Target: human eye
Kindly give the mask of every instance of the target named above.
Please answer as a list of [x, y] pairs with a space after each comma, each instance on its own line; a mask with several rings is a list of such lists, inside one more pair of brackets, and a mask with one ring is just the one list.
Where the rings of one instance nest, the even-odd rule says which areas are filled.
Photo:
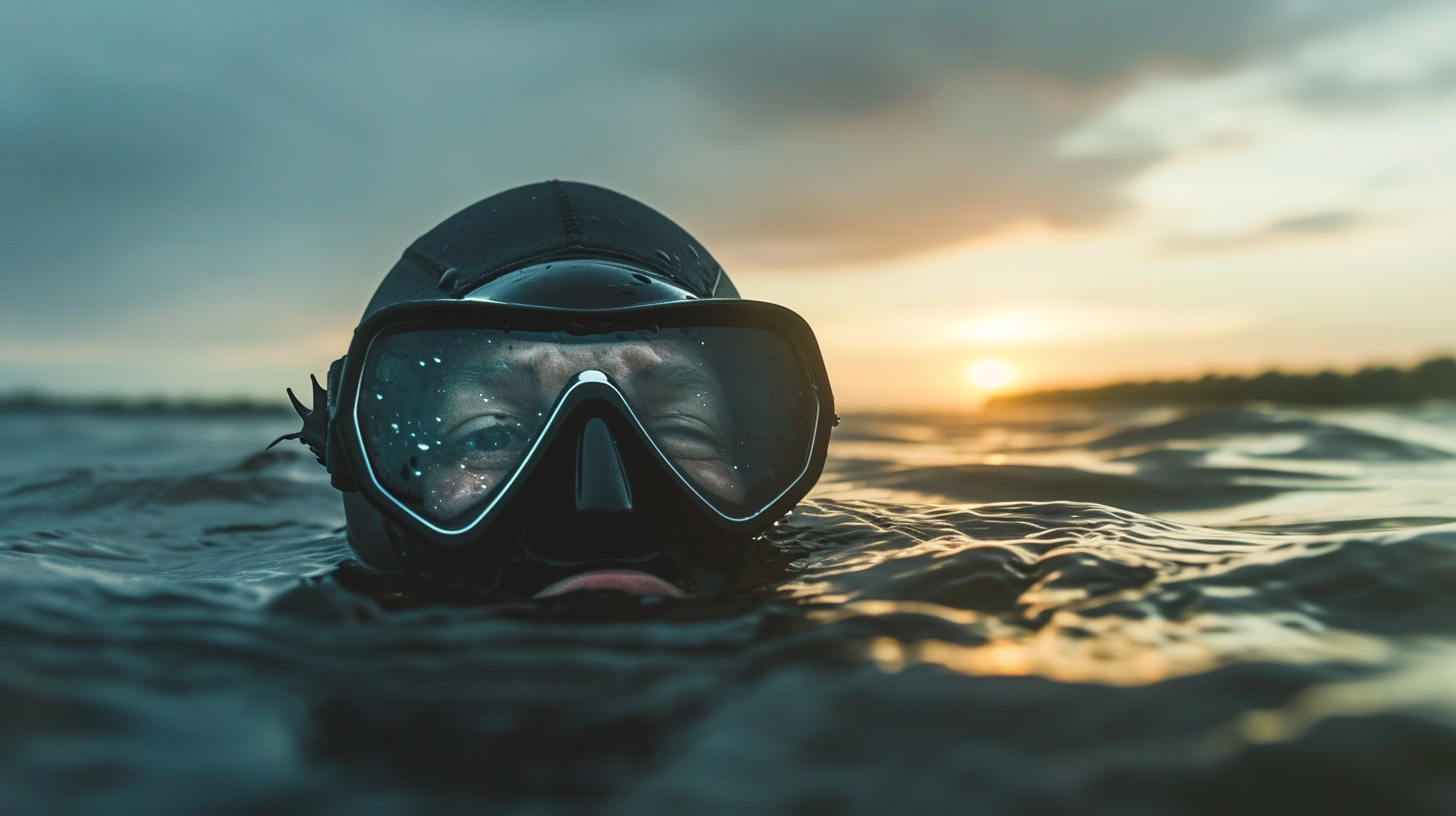
[[460, 459], [462, 466], [474, 469], [489, 469], [515, 459], [530, 445], [534, 437], [530, 427], [516, 417], [506, 414], [490, 414], [477, 417], [462, 424], [449, 435], [447, 443]]
[[718, 459], [724, 455], [724, 444], [720, 433], [711, 425], [699, 417], [683, 414], [674, 414], [655, 417], [651, 424], [651, 429], [658, 443], [669, 456], [678, 459]]

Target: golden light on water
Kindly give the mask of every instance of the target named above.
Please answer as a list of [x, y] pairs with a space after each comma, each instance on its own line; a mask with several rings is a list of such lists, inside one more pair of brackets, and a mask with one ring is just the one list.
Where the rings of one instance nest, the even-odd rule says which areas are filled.
[[973, 364], [967, 372], [968, 379], [978, 388], [984, 391], [994, 391], [1004, 387], [1013, 381], [1016, 377], [1016, 370], [1010, 365], [1000, 360], [990, 359], [982, 359]]

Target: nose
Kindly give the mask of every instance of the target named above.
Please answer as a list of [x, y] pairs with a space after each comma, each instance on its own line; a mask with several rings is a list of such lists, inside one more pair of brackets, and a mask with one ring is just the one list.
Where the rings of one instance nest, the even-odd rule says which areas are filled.
[[593, 418], [584, 427], [579, 437], [576, 467], [575, 504], [577, 512], [617, 514], [630, 513], [633, 508], [631, 492], [616, 443], [603, 419]]

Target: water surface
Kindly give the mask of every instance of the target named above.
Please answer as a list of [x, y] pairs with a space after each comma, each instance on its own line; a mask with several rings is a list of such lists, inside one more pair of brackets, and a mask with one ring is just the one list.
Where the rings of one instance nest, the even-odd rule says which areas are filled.
[[302, 447], [260, 448], [294, 424], [269, 418], [0, 412], [0, 813], [669, 814], [897, 814], [1454, 813], [1456, 798], [1456, 409], [1438, 405], [1396, 410], [1029, 410], [985, 416], [850, 416], [837, 431], [827, 475], [813, 496], [769, 536], [774, 549], [752, 590], [719, 602], [647, 602], [611, 595], [496, 607], [436, 605], [397, 608], [347, 590], [327, 575], [348, 556], [337, 495]]

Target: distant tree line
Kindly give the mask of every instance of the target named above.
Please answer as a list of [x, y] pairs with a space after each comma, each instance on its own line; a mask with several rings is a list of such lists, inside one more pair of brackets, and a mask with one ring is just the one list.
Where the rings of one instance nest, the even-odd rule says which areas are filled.
[[189, 398], [177, 399], [158, 397], [129, 398], [100, 396], [96, 397], [72, 397], [46, 394], [32, 391], [0, 395], [0, 411], [79, 411], [114, 414], [292, 414], [291, 408], [281, 402], [256, 400], [247, 398]]
[[1258, 401], [1318, 405], [1337, 405], [1414, 402], [1437, 399], [1456, 399], [1456, 358], [1445, 356], [1427, 360], [1413, 367], [1371, 366], [1352, 373], [1341, 373], [1329, 370], [1310, 374], [1288, 374], [1272, 370], [1250, 377], [1209, 374], [1197, 379], [1127, 382], [1092, 388], [1036, 391], [993, 398], [994, 404], [1087, 404], [1222, 403]]

